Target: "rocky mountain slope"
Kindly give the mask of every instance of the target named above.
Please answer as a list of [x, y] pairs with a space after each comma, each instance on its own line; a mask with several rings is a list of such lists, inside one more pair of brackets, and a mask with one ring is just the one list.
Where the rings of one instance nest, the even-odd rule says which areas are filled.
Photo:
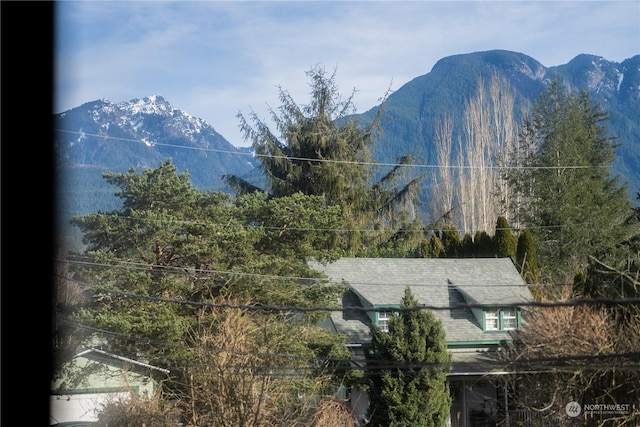
[[[494, 73], [508, 82], [514, 96], [514, 113], [517, 123], [521, 124], [524, 117], [545, 86], [551, 79], [558, 78], [573, 91], [584, 90], [612, 117], [608, 124], [610, 135], [618, 138], [617, 156], [613, 172], [629, 183], [629, 194], [633, 199], [640, 188], [640, 54], [619, 63], [613, 62], [597, 56], [584, 54], [579, 55], [567, 64], [548, 68], [533, 58], [521, 53], [498, 50], [445, 57], [435, 64], [431, 71], [408, 82], [390, 95], [384, 108], [383, 133], [376, 146], [376, 158], [380, 162], [391, 162], [404, 154], [413, 153], [419, 162], [427, 165], [436, 163], [435, 147], [433, 142], [436, 130], [436, 122], [445, 115], [453, 117], [453, 141], [462, 136], [465, 103], [475, 95], [480, 77], [487, 85]], [[373, 117], [378, 107], [359, 115], [359, 119], [366, 121]]]
[[114, 104], [107, 100], [93, 101], [54, 116], [54, 136], [60, 209], [74, 214], [113, 209], [115, 205], [113, 195], [114, 189], [104, 182], [101, 175], [105, 171], [124, 172], [132, 168], [139, 170], [156, 167], [167, 158], [171, 158], [180, 173], [188, 172], [194, 185], [202, 190], [227, 191], [221, 179], [222, 175], [231, 173], [242, 176], [253, 171], [257, 166], [249, 150], [234, 147], [208, 123], [174, 107], [161, 96], [150, 96]]
[[[434, 144], [435, 122], [445, 114], [454, 118], [454, 139], [461, 135], [464, 105], [476, 92], [479, 78], [489, 83], [494, 72], [507, 80], [513, 92], [516, 119], [520, 122], [548, 81], [557, 77], [573, 90], [585, 90], [612, 116], [609, 125], [610, 135], [619, 137], [614, 172], [629, 184], [629, 195], [633, 200], [640, 189], [640, 54], [618, 64], [595, 55], [580, 54], [567, 64], [548, 68], [533, 58], [521, 53], [501, 50], [493, 50], [446, 57], [437, 62], [431, 71], [406, 83], [390, 95], [384, 107], [383, 132], [375, 147], [375, 159], [380, 163], [391, 163], [404, 154], [413, 154], [417, 162], [427, 165], [436, 163]], [[59, 210], [63, 220], [73, 215], [114, 209], [117, 205], [113, 188], [104, 183], [101, 175], [104, 170], [123, 172], [131, 168], [139, 169], [156, 167], [169, 156], [180, 172], [188, 172], [195, 186], [204, 190], [228, 191], [220, 177], [226, 173], [250, 178], [254, 182], [260, 179], [257, 164], [247, 148], [234, 147], [208, 123], [174, 107], [159, 95], [114, 104], [106, 100], [96, 100], [54, 116], [54, 139], [57, 169]], [[364, 121], [370, 120], [379, 106], [354, 117]], [[294, 100], [302, 105], [309, 100]]]

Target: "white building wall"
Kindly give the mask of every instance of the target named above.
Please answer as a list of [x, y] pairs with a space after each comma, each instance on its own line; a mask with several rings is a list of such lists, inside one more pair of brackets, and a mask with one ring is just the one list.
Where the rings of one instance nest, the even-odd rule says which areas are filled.
[[50, 424], [69, 421], [97, 421], [96, 411], [102, 408], [102, 406], [110, 400], [117, 399], [129, 398], [130, 394], [126, 392], [118, 393], [93, 393], [65, 395], [52, 395], [50, 399]]

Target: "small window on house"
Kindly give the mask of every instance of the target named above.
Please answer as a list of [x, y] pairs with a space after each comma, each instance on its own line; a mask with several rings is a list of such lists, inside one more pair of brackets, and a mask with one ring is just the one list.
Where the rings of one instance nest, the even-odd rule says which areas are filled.
[[389, 332], [389, 326], [388, 322], [392, 315], [392, 311], [380, 311], [378, 314], [378, 325], [381, 330], [385, 332]]
[[508, 310], [503, 310], [502, 313], [502, 329], [507, 330], [509, 330], [516, 329], [517, 325], [517, 322], [516, 311], [512, 309]]
[[513, 330], [517, 328], [517, 312], [515, 308], [488, 310], [484, 311], [485, 323], [485, 331]]
[[498, 330], [499, 330], [499, 311], [497, 310], [489, 310], [485, 311], [485, 330], [489, 331]]

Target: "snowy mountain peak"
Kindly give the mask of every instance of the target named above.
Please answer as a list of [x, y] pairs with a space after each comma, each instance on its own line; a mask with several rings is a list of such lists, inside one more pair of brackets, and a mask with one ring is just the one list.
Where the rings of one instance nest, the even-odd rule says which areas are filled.
[[153, 95], [140, 99], [136, 98], [129, 101], [118, 104], [118, 106], [121, 110], [126, 111], [133, 115], [138, 114], [152, 114], [164, 116], [170, 116], [173, 112], [173, 108], [170, 103], [165, 100], [161, 95]]
[[104, 169], [119, 171], [127, 170], [132, 167], [139, 169], [156, 167], [163, 159], [171, 158], [179, 171], [189, 171], [192, 182], [200, 188], [220, 188], [225, 185], [221, 177], [227, 174], [243, 174], [255, 169], [254, 164], [203, 120], [175, 108], [159, 94], [141, 98], [137, 98], [115, 104], [105, 99], [90, 102], [55, 116], [55, 145], [61, 164], [72, 169], [78, 166], [98, 166], [97, 173]]

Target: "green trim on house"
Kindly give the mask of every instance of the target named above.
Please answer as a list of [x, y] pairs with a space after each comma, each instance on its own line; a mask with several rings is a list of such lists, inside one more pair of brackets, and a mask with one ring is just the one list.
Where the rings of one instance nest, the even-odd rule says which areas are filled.
[[373, 317], [375, 324], [379, 326], [380, 319], [380, 311], [385, 311], [397, 312], [401, 305], [397, 304], [390, 305], [384, 304], [386, 305], [376, 305], [372, 307], [376, 309], [377, 310], [381, 310], [372, 312], [374, 316]]
[[[482, 317], [481, 326], [484, 332], [488, 333], [497, 332], [511, 331], [515, 330], [519, 328], [521, 323], [520, 308], [513, 306], [505, 306], [501, 307], [497, 307], [491, 310], [482, 310]], [[487, 330], [487, 311], [496, 311], [498, 315], [498, 329]], [[504, 324], [505, 323], [504, 316], [504, 311], [511, 311], [515, 312], [515, 316], [516, 324], [515, 328], [511, 328], [505, 329]]]
[[[452, 342], [446, 341], [446, 345], [449, 347], [479, 347], [489, 345], [501, 345], [505, 340], [484, 340], [482, 341], [465, 341], [467, 342], [456, 341]], [[495, 332], [501, 332], [500, 330]]]

